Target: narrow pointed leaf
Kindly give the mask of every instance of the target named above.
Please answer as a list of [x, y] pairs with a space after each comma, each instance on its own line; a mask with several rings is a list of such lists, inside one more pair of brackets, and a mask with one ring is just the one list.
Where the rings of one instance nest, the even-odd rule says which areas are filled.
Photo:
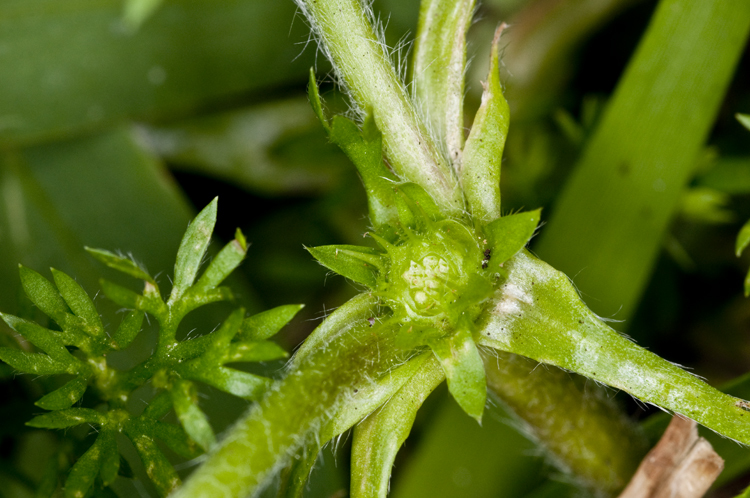
[[376, 286], [378, 270], [383, 268], [386, 263], [377, 250], [360, 246], [346, 245], [333, 245], [310, 248], [306, 248], [321, 264], [339, 274], [356, 282], [366, 285], [372, 289]]
[[188, 379], [200, 381], [213, 386], [223, 391], [245, 399], [252, 400], [258, 399], [267, 389], [272, 382], [270, 379], [233, 369], [224, 367], [220, 367], [209, 370], [195, 370], [183, 372], [183, 376]]
[[180, 485], [180, 480], [170, 463], [161, 451], [156, 445], [153, 440], [143, 434], [130, 437], [143, 464], [149, 477], [154, 484], [160, 496], [165, 497]]
[[65, 317], [68, 313], [68, 308], [57, 290], [51, 282], [37, 272], [19, 264], [19, 271], [22, 285], [25, 292], [29, 298], [42, 312], [60, 324], [64, 323]]
[[463, 154], [460, 178], [470, 211], [476, 220], [486, 225], [501, 216], [501, 202], [500, 185], [502, 156], [509, 126], [509, 108], [502, 91], [499, 78], [498, 43], [504, 25], [501, 25], [496, 32], [491, 51], [490, 71], [484, 89], [481, 105], [475, 117]]
[[330, 133], [330, 125], [325, 115], [315, 75], [314, 69], [312, 66], [309, 71], [308, 90], [308, 98], [315, 114], [323, 126], [327, 133]]
[[494, 221], [485, 227], [485, 232], [488, 237], [491, 249], [490, 258], [491, 265], [499, 265], [510, 259], [514, 255], [524, 248], [533, 235], [539, 222], [541, 210], [539, 209], [534, 211], [518, 213], [514, 215], [504, 216]]
[[392, 468], [398, 451], [410, 432], [417, 412], [426, 398], [446, 378], [438, 360], [433, 356], [422, 364], [418, 372], [388, 401], [380, 408], [360, 423], [355, 429], [352, 449], [351, 492], [352, 498], [387, 496]]
[[464, 79], [466, 64], [466, 36], [474, 12], [475, 0], [425, 0], [421, 4], [417, 35], [415, 39], [413, 77], [416, 97], [427, 116], [440, 141], [447, 145], [449, 157], [458, 172], [461, 161], [460, 155], [464, 144], [463, 99], [464, 93]]
[[44, 354], [26, 352], [8, 348], [0, 348], [0, 360], [1, 360], [20, 372], [41, 375], [54, 375], [66, 373], [74, 373], [71, 368], [71, 365], [59, 362]]
[[118, 450], [115, 431], [107, 429], [102, 429], [96, 441], [100, 446], [102, 451], [101, 460], [100, 476], [104, 486], [108, 486], [114, 481], [118, 474], [120, 469], [120, 454]]
[[75, 462], [65, 482], [64, 491], [65, 498], [81, 498], [86, 496], [100, 471], [102, 459], [103, 448], [99, 436], [92, 446]]
[[449, 337], [429, 343], [431, 348], [439, 360], [445, 373], [449, 390], [454, 398], [466, 413], [480, 422], [485, 404], [487, 392], [484, 366], [476, 346], [470, 332], [464, 329], [459, 329]]
[[215, 443], [216, 439], [213, 431], [204, 412], [199, 409], [197, 402], [197, 395], [194, 384], [188, 381], [177, 380], [170, 391], [176, 414], [185, 431], [204, 451], [208, 451]]
[[203, 258], [210, 242], [216, 220], [218, 198], [214, 198], [196, 217], [189, 225], [183, 237], [176, 259], [173, 288], [170, 297], [170, 302], [175, 302], [192, 286]]
[[750, 273], [749, 271], [745, 278], [744, 287], [744, 291], [745, 297], [750, 297]]
[[156, 286], [155, 280], [142, 268], [132, 260], [102, 249], [98, 249], [85, 247], [85, 250], [92, 256], [109, 267], [116, 270], [138, 279], [146, 281]]
[[736, 242], [736, 255], [738, 258], [747, 247], [750, 243], [750, 219], [741, 229], [738, 235]]
[[211, 262], [195, 286], [194, 291], [199, 293], [205, 290], [214, 288], [224, 281], [225, 278], [234, 271], [244, 259], [247, 251], [247, 246], [243, 235], [239, 232], [240, 239], [236, 239], [227, 244]]
[[259, 362], [270, 361], [288, 357], [288, 353], [276, 343], [269, 341], [263, 341], [259, 342], [253, 342], [233, 343], [224, 353], [221, 363], [242, 362]]
[[606, 325], [582, 302], [576, 289], [566, 275], [523, 251], [504, 265], [508, 271], [507, 280], [496, 297], [496, 303], [479, 325], [482, 344], [527, 357], [572, 371], [624, 391], [641, 400], [683, 415], [725, 436], [745, 444], [750, 444], [750, 425], [747, 414], [750, 403], [722, 393], [679, 367], [638, 346]]
[[99, 314], [92, 300], [81, 286], [72, 278], [66, 274], [54, 269], [51, 269], [54, 281], [61, 295], [74, 314], [84, 320], [88, 326], [88, 332], [94, 335], [100, 336], [104, 335], [104, 328]]
[[56, 333], [48, 329], [42, 327], [36, 324], [11, 315], [0, 313], [0, 317], [14, 330], [20, 334], [35, 346], [45, 352], [55, 361], [68, 365], [72, 365], [80, 363], [74, 356], [72, 356]]
[[254, 315], [245, 319], [242, 324], [238, 337], [243, 340], [262, 340], [270, 338], [281, 330], [305, 305], [283, 305]]
[[750, 130], [750, 115], [746, 114], [741, 114], [739, 113], [735, 115], [737, 119], [746, 129]]
[[60, 410], [38, 416], [26, 423], [26, 425], [37, 428], [60, 429], [71, 427], [86, 423], [100, 425], [106, 423], [106, 417], [101, 413], [91, 409], [85, 408], [68, 408], [70, 409]]
[[70, 381], [60, 388], [44, 396], [35, 403], [35, 405], [47, 410], [60, 410], [69, 408], [79, 400], [83, 395], [88, 385], [86, 377], [78, 377]]
[[170, 449], [180, 456], [187, 459], [194, 458], [202, 452], [188, 436], [182, 427], [167, 422], [156, 421], [150, 429], [151, 433], [157, 438], [164, 442]]
[[100, 280], [100, 284], [103, 292], [108, 298], [117, 304], [126, 308], [134, 310], [138, 308], [138, 306], [140, 295], [126, 288], [113, 283], [107, 280]]
[[124, 349], [131, 343], [140, 332], [145, 315], [142, 311], [133, 310], [127, 313], [123, 319], [113, 337], [113, 339], [119, 349]]
[[225, 353], [231, 341], [237, 334], [243, 321], [245, 310], [241, 308], [231, 313], [218, 330], [210, 334], [211, 339], [207, 350], [200, 358], [196, 360], [196, 365], [200, 365], [204, 368], [211, 368], [219, 364], [220, 360]]
[[288, 467], [281, 472], [280, 479], [280, 486], [277, 494], [277, 498], [303, 498], [309, 477], [318, 458], [322, 446], [316, 440], [311, 440], [300, 450], [298, 455], [294, 457]]
[[162, 392], [149, 401], [148, 405], [143, 412], [143, 416], [157, 420], [167, 414], [172, 407], [172, 402], [170, 394], [167, 392]]

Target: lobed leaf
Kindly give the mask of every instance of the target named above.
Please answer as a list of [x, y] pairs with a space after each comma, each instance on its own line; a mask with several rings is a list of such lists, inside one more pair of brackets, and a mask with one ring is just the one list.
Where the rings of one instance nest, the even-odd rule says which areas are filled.
[[106, 423], [106, 416], [99, 412], [88, 408], [67, 408], [69, 409], [60, 410], [38, 416], [26, 423], [26, 425], [37, 428], [60, 429], [77, 426], [86, 423], [90, 424], [101, 425]]
[[208, 289], [216, 288], [226, 277], [233, 272], [245, 258], [247, 251], [247, 244], [243, 234], [237, 228], [237, 233], [236, 238], [225, 246], [211, 262], [192, 290], [193, 292], [200, 293]]
[[460, 328], [453, 334], [443, 339], [431, 342], [430, 347], [440, 362], [444, 371], [450, 393], [466, 413], [480, 422], [484, 409], [487, 393], [485, 373], [483, 363], [470, 332], [464, 328]]
[[21, 372], [40, 375], [54, 375], [66, 373], [75, 373], [71, 368], [71, 366], [53, 359], [49, 356], [45, 354], [31, 353], [4, 347], [0, 349], [0, 359], [15, 369]]
[[505, 216], [497, 219], [485, 227], [485, 232], [488, 237], [491, 249], [490, 260], [494, 266], [502, 264], [525, 247], [533, 235], [539, 222], [541, 209], [533, 211], [518, 213], [513, 215]]
[[124, 349], [131, 343], [140, 332], [145, 315], [143, 311], [133, 310], [126, 314], [119, 326], [113, 337], [118, 349]]
[[79, 400], [85, 392], [88, 386], [88, 380], [84, 377], [77, 377], [58, 389], [44, 396], [35, 403], [35, 405], [47, 410], [60, 410], [69, 408]]
[[377, 272], [385, 268], [386, 261], [377, 250], [365, 247], [349, 245], [332, 245], [312, 248], [306, 248], [322, 265], [345, 277], [374, 289], [377, 283]]
[[65, 482], [64, 491], [65, 498], [81, 498], [87, 496], [99, 473], [100, 473], [103, 453], [102, 436], [100, 435], [93, 444], [74, 464]]
[[499, 38], [506, 24], [502, 24], [497, 30], [492, 45], [488, 80], [485, 84], [481, 105], [477, 113], [463, 152], [462, 163], [459, 175], [470, 211], [476, 220], [483, 224], [489, 223], [501, 217], [501, 203], [500, 184], [502, 156], [509, 126], [510, 112], [501, 87], [499, 77], [499, 61], [498, 48]]
[[215, 443], [216, 439], [213, 431], [204, 412], [198, 406], [197, 399], [197, 395], [194, 384], [191, 382], [177, 379], [170, 390], [170, 392], [175, 411], [179, 420], [185, 431], [204, 451], [208, 451]]
[[132, 260], [115, 254], [107, 250], [85, 247], [85, 250], [92, 256], [109, 267], [133, 277], [150, 283], [157, 287], [155, 280], [142, 268]]
[[55, 284], [64, 300], [75, 315], [83, 319], [88, 327], [86, 332], [93, 333], [90, 335], [104, 336], [104, 328], [99, 314], [92, 300], [85, 291], [73, 278], [62, 272], [52, 268], [51, 270]]
[[266, 311], [256, 314], [245, 319], [242, 324], [238, 334], [238, 338], [245, 341], [254, 341], [267, 339], [280, 331], [305, 305], [282, 305]]
[[45, 314], [61, 325], [65, 322], [65, 318], [68, 313], [68, 308], [57, 290], [51, 282], [37, 272], [19, 264], [19, 270], [22, 286], [26, 294], [33, 303]]
[[214, 198], [195, 218], [188, 227], [181, 242], [176, 258], [173, 288], [170, 297], [170, 303], [177, 301], [193, 284], [202, 260], [207, 250], [212, 235], [216, 220], [218, 198]]

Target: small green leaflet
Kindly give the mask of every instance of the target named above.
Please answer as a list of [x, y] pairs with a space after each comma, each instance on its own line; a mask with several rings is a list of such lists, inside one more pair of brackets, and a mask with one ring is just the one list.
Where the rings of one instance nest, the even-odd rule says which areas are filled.
[[47, 410], [60, 410], [69, 408], [83, 396], [88, 384], [88, 379], [84, 377], [78, 377], [70, 381], [60, 388], [44, 396], [35, 403], [35, 405]]
[[[742, 228], [739, 233], [737, 238], [736, 245], [736, 256], [740, 257], [741, 255], [750, 243], [750, 221], [748, 221]], [[744, 288], [744, 292], [746, 297], [750, 296], [750, 272], [748, 272], [745, 281]]]
[[305, 305], [284, 305], [256, 314], [243, 320], [238, 336], [241, 340], [252, 340], [254, 341], [268, 339], [280, 331]]
[[170, 298], [170, 303], [177, 301], [193, 284], [201, 262], [207, 250], [213, 231], [216, 222], [218, 198], [214, 198], [196, 217], [190, 224], [184, 235], [177, 253], [174, 275], [174, 282]]
[[379, 251], [370, 248], [350, 245], [332, 245], [312, 248], [306, 248], [321, 264], [337, 273], [358, 283], [363, 284], [374, 290], [377, 284], [377, 273], [384, 270], [388, 262]]
[[485, 227], [485, 232], [489, 241], [491, 249], [491, 260], [492, 264], [497, 266], [508, 260], [514, 255], [524, 248], [533, 235], [539, 222], [541, 209], [537, 209], [536, 211], [524, 212], [502, 217], [495, 220]]
[[107, 266], [135, 278], [146, 281], [156, 286], [155, 280], [147, 272], [131, 259], [119, 256], [109, 251], [87, 247], [84, 249], [93, 257]]
[[101, 425], [106, 423], [106, 416], [98, 411], [86, 408], [68, 408], [70, 409], [60, 410], [38, 416], [29, 421], [26, 425], [37, 428], [62, 429], [75, 426], [86, 423], [92, 424]]
[[738, 121], [747, 129], [750, 130], [750, 115], [737, 113], [735, 116]]

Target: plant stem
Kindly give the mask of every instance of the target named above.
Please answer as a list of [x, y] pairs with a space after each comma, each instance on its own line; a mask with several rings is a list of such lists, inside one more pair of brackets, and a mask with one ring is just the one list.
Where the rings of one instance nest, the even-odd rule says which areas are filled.
[[401, 176], [422, 186], [446, 212], [456, 216], [463, 211], [463, 198], [454, 173], [418, 115], [404, 87], [384, 49], [385, 44], [376, 35], [359, 0], [297, 0], [319, 36], [342, 81], [348, 89], [353, 99], [363, 112], [373, 112], [375, 121], [382, 134], [385, 155], [393, 169]]

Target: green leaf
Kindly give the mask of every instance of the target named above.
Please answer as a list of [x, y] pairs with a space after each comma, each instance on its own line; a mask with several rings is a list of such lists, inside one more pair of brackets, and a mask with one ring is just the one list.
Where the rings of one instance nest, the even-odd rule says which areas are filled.
[[421, 107], [425, 112], [433, 130], [437, 133], [439, 142], [445, 144], [454, 167], [458, 172], [461, 162], [461, 151], [464, 147], [464, 128], [463, 109], [464, 83], [466, 63], [466, 33], [470, 27], [475, 5], [475, 0], [428, 0], [421, 3], [418, 27], [414, 50], [413, 80], [415, 96]]
[[399, 391], [380, 408], [362, 421], [355, 428], [352, 448], [351, 493], [352, 498], [378, 496], [387, 496], [389, 489], [391, 473], [397, 453], [409, 434], [418, 410], [427, 397], [446, 378], [437, 359], [433, 356], [421, 365], [420, 369]]
[[132, 342], [139, 333], [145, 316], [144, 312], [135, 310], [127, 313], [123, 319], [113, 337], [113, 339], [119, 349], [124, 349]]
[[184, 235], [176, 257], [173, 288], [170, 297], [170, 303], [175, 302], [192, 286], [203, 258], [210, 242], [216, 220], [218, 198], [215, 198], [198, 214], [188, 227]]
[[738, 113], [735, 116], [738, 121], [746, 128], [750, 131], [750, 115]]
[[66, 274], [52, 268], [51, 271], [56, 285], [63, 298], [75, 315], [83, 319], [88, 326], [88, 331], [94, 335], [100, 336], [104, 335], [104, 329], [98, 312], [93, 302], [83, 288], [72, 278]]
[[93, 257], [111, 268], [138, 279], [146, 281], [157, 287], [157, 285], [154, 279], [140, 266], [131, 259], [117, 255], [111, 252], [101, 249], [85, 247], [85, 250]]
[[88, 385], [87, 379], [83, 377], [78, 377], [70, 381], [60, 388], [44, 396], [35, 403], [35, 405], [47, 410], [60, 410], [69, 408], [82, 397]]
[[332, 245], [310, 248], [306, 248], [322, 265], [345, 277], [374, 289], [377, 283], [377, 271], [384, 269], [387, 262], [377, 250], [365, 247], [349, 245]]
[[247, 341], [254, 341], [267, 339], [279, 332], [305, 305], [282, 305], [246, 318], [243, 322], [237, 337], [242, 340]]
[[232, 343], [224, 353], [221, 363], [242, 362], [259, 362], [270, 361], [288, 357], [288, 353], [276, 343], [269, 341], [262, 341], [258, 342], [248, 342]]
[[72, 370], [70, 365], [56, 361], [46, 354], [30, 353], [4, 347], [0, 349], [0, 359], [15, 369], [25, 373], [41, 375], [53, 375], [67, 373], [76, 373]]
[[217, 331], [213, 332], [209, 335], [208, 346], [206, 352], [199, 358], [193, 362], [192, 368], [201, 368], [210, 369], [219, 364], [222, 357], [225, 353], [230, 343], [240, 330], [245, 312], [244, 308], [240, 308], [231, 313]]
[[116, 432], [113, 430], [102, 428], [97, 439], [97, 444], [100, 444], [102, 452], [100, 474], [104, 486], [108, 486], [114, 481], [118, 474], [120, 469], [120, 455], [116, 440]]
[[484, 367], [475, 343], [469, 331], [461, 328], [448, 337], [441, 340], [431, 342], [430, 346], [442, 365], [448, 385], [449, 390], [454, 398], [465, 412], [480, 423], [486, 400], [487, 391]]
[[20, 334], [35, 346], [49, 355], [51, 359], [71, 367], [80, 365], [80, 361], [70, 354], [62, 341], [55, 332], [44, 328], [36, 324], [11, 315], [0, 313], [0, 317], [14, 330]]
[[205, 414], [198, 406], [196, 389], [192, 382], [181, 380], [176, 380], [170, 390], [175, 411], [179, 420], [185, 431], [204, 451], [208, 451], [216, 442], [216, 438]]
[[[396, 188], [397, 191], [405, 196], [410, 209], [414, 215], [418, 217], [422, 214], [432, 220], [440, 220], [445, 217], [431, 196], [420, 186], [414, 183], [409, 182], [400, 184]], [[401, 217], [401, 222], [408, 226], [411, 224]]]
[[123, 19], [125, 23], [130, 29], [134, 31], [138, 29], [144, 21], [148, 19], [158, 8], [161, 4], [163, 0], [125, 0], [123, 15]]
[[750, 220], [744, 224], [739, 233], [737, 238], [736, 245], [736, 256], [740, 257], [742, 253], [747, 247], [750, 243]]
[[315, 114], [326, 131], [329, 135], [331, 130], [330, 125], [324, 111], [315, 75], [314, 68], [310, 66], [308, 81], [308, 98]]
[[237, 268], [246, 256], [247, 248], [247, 243], [243, 234], [237, 229], [236, 238], [225, 246], [211, 262], [192, 290], [193, 292], [200, 293], [208, 289], [216, 288], [230, 274]]
[[68, 308], [60, 295], [51, 282], [35, 271], [21, 265], [19, 265], [19, 271], [23, 288], [26, 294], [29, 298], [40, 310], [59, 324], [63, 324], [68, 314]]
[[138, 454], [150, 479], [154, 484], [160, 496], [165, 497], [180, 485], [180, 480], [170, 463], [152, 439], [142, 434], [134, 435], [128, 434], [135, 447]]
[[91, 409], [85, 408], [68, 408], [70, 409], [60, 410], [38, 416], [26, 423], [26, 425], [37, 428], [60, 429], [71, 427], [87, 423], [90, 424], [101, 425], [106, 423], [106, 417], [101, 413]]
[[744, 287], [744, 291], [745, 297], [750, 297], [750, 273], [749, 271], [745, 278]]
[[126, 288], [107, 280], [101, 279], [100, 283], [102, 290], [107, 297], [115, 303], [126, 308], [133, 310], [137, 309], [139, 304], [140, 295]]
[[267, 378], [225, 367], [220, 367], [207, 370], [196, 370], [182, 371], [185, 378], [200, 381], [215, 387], [223, 391], [248, 400], [256, 400], [264, 393], [271, 384], [273, 380]]
[[81, 498], [87, 496], [89, 491], [101, 469], [103, 449], [100, 435], [93, 444], [74, 464], [65, 482], [64, 491], [65, 498]]
[[503, 23], [497, 30], [492, 45], [488, 80], [484, 87], [481, 105], [475, 117], [461, 160], [460, 176], [466, 198], [470, 211], [479, 224], [486, 224], [501, 217], [501, 200], [500, 185], [502, 156], [509, 126], [510, 112], [500, 84], [498, 47], [500, 35], [505, 26]]
[[519, 213], [499, 218], [485, 227], [485, 232], [488, 237], [491, 249], [490, 262], [496, 266], [502, 264], [525, 247], [533, 235], [539, 222], [541, 209], [533, 211]]
[[163, 392], [158, 394], [150, 400], [142, 415], [149, 418], [156, 420], [160, 419], [169, 412], [172, 407], [171, 395], [167, 392]]
[[149, 429], [151, 434], [162, 441], [174, 452], [184, 458], [190, 459], [198, 456], [201, 452], [196, 446], [194, 442], [188, 437], [182, 427], [173, 424], [160, 421], [155, 421]]

